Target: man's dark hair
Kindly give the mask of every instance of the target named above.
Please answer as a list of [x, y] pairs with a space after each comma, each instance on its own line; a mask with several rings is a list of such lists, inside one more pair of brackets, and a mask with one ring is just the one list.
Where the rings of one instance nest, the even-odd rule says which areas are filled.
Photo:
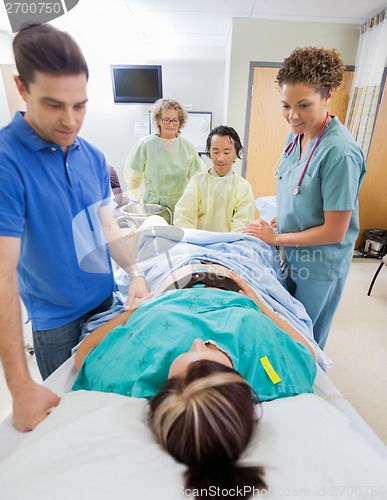
[[89, 73], [87, 64], [81, 50], [76, 42], [67, 32], [61, 31], [48, 24], [31, 24], [24, 27], [15, 37], [13, 41], [13, 48], [16, 65], [20, 79], [27, 90], [30, 83], [35, 81], [36, 71], [54, 76], [74, 75], [85, 74], [87, 80], [89, 76]]

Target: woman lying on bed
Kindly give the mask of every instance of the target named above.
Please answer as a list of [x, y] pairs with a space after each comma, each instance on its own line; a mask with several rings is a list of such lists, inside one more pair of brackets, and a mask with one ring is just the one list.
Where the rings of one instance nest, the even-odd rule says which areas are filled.
[[[178, 278], [174, 277], [165, 282], [154, 297], [144, 302], [134, 311], [127, 311], [95, 330], [80, 344], [75, 357], [76, 368], [80, 370], [73, 388], [117, 393], [129, 396], [150, 398], [149, 423], [160, 444], [179, 461], [189, 466], [185, 479], [185, 487], [192, 489], [215, 487], [230, 489], [240, 487], [247, 498], [255, 489], [266, 488], [262, 467], [237, 466], [236, 462], [249, 442], [257, 424], [256, 402], [311, 392], [316, 372], [316, 365], [312, 348], [296, 330], [260, 301], [251, 287], [235, 273], [221, 266], [200, 264], [198, 272], [192, 266], [181, 267]], [[190, 279], [184, 279], [184, 269], [188, 267]]]

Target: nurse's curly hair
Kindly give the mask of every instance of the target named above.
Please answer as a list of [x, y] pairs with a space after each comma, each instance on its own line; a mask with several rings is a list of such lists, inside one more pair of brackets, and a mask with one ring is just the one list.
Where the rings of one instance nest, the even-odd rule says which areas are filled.
[[281, 88], [285, 84], [307, 83], [315, 87], [315, 88], [324, 98], [330, 89], [334, 90], [339, 87], [343, 80], [345, 68], [342, 57], [336, 49], [329, 49], [313, 47], [306, 47], [302, 48], [296, 48], [283, 62], [282, 66], [278, 72], [276, 80], [277, 85]]
[[[248, 498], [254, 491], [267, 488], [264, 478], [264, 467], [238, 464], [236, 463], [250, 441], [258, 423], [256, 404], [259, 400], [251, 387], [243, 377], [232, 368], [210, 360], [200, 360], [190, 364], [185, 376], [170, 378], [156, 396], [151, 401], [148, 416], [150, 426], [160, 445], [177, 460], [188, 466], [185, 475], [185, 489], [207, 491], [211, 487], [217, 487], [218, 491], [240, 488], [242, 498]], [[220, 495], [215, 498], [224, 498]], [[196, 498], [204, 498], [200, 495]]]

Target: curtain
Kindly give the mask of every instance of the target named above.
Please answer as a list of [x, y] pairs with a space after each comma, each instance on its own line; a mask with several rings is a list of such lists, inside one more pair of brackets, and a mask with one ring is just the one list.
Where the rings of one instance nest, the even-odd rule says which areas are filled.
[[345, 124], [367, 156], [376, 114], [384, 68], [387, 61], [387, 8], [362, 26], [358, 50], [354, 77], [346, 117]]

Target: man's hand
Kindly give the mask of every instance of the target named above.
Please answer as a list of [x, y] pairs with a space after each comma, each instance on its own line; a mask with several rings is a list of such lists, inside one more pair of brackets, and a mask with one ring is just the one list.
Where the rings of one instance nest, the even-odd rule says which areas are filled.
[[147, 300], [153, 296], [153, 293], [149, 292], [146, 282], [144, 278], [140, 276], [131, 279], [130, 285], [128, 291], [128, 298], [126, 303], [124, 307], [126, 311], [128, 310], [137, 308], [143, 301]]
[[50, 409], [57, 406], [61, 399], [55, 394], [45, 387], [36, 383], [31, 380], [31, 381], [25, 384], [23, 388], [16, 393], [13, 394], [13, 424], [19, 431], [24, 432], [30, 431], [36, 427], [49, 413]]

